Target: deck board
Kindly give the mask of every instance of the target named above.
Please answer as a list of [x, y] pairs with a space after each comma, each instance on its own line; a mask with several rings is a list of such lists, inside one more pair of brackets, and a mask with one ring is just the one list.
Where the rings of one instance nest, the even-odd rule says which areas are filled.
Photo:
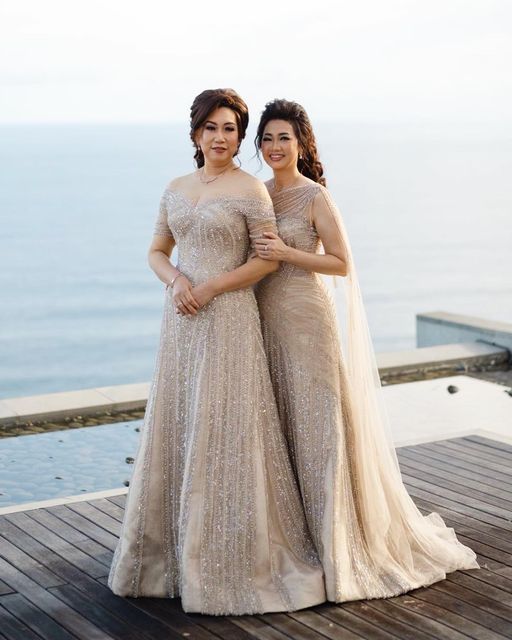
[[450, 573], [442, 582], [389, 599], [351, 602], [341, 604], [327, 603], [303, 611], [238, 617], [206, 616], [182, 612], [179, 599], [121, 598], [114, 595], [106, 585], [109, 568], [122, 521], [126, 494], [0, 515], [0, 638], [9, 640], [60, 639], [170, 640], [187, 637], [197, 640], [326, 640], [360, 640], [463, 640], [471, 637], [480, 640], [502, 640], [512, 636], [512, 446], [477, 435], [400, 448], [397, 452], [407, 489], [423, 513], [438, 512], [464, 543], [472, 547], [478, 555], [482, 569]]

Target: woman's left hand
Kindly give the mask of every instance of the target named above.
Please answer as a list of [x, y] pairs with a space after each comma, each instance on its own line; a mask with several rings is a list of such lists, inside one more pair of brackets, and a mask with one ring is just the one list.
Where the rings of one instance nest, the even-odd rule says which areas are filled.
[[263, 238], [255, 240], [254, 247], [259, 258], [275, 261], [287, 261], [287, 259], [290, 249], [279, 237], [279, 236], [272, 232], [263, 232]]

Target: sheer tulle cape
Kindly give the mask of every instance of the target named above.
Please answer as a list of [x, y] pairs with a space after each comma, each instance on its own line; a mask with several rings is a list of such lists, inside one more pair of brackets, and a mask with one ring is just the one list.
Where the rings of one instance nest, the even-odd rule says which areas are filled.
[[423, 516], [404, 487], [393, 442], [392, 434], [353, 256], [344, 222], [326, 190], [322, 189], [328, 201], [346, 252], [348, 274], [344, 277], [324, 277], [334, 299], [343, 354], [345, 386], [344, 425], [340, 426], [335, 477], [334, 521], [332, 550], [336, 576], [334, 592], [329, 594], [329, 599], [340, 601], [362, 598], [387, 597], [444, 579], [446, 574], [455, 570], [479, 568], [475, 553], [458, 541], [452, 528], [448, 528], [437, 512]]

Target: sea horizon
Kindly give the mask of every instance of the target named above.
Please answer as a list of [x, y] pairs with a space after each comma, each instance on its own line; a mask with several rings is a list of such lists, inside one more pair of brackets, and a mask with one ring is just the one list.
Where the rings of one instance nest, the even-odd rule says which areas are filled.
[[[194, 170], [187, 124], [133, 124], [0, 124], [3, 145], [0, 154], [0, 209], [5, 237], [0, 262], [2, 301], [0, 347], [0, 398], [149, 380], [154, 367], [163, 303], [163, 287], [148, 267], [146, 257], [161, 193], [170, 178]], [[378, 124], [318, 123], [316, 132], [329, 187], [346, 223], [355, 257], [376, 351], [390, 351], [415, 347], [415, 313], [440, 310], [504, 321], [512, 320], [511, 252], [512, 196], [507, 186], [512, 167], [512, 136], [499, 134], [499, 125], [486, 130], [466, 123], [456, 130], [424, 123]], [[271, 174], [254, 159], [253, 128], [243, 143], [242, 166], [263, 180]]]

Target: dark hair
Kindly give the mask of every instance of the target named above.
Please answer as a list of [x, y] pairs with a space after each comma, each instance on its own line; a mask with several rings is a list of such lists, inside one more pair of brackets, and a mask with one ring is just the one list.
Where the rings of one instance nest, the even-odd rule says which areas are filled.
[[194, 99], [190, 112], [190, 137], [196, 148], [194, 158], [199, 169], [204, 165], [204, 155], [195, 140], [195, 135], [207, 120], [209, 115], [218, 108], [226, 107], [232, 110], [235, 114], [237, 126], [239, 145], [244, 138], [249, 120], [248, 108], [246, 104], [238, 94], [233, 89], [214, 89], [212, 90], [206, 90], [201, 93]]
[[316, 141], [311, 123], [305, 109], [298, 103], [282, 99], [276, 99], [266, 104], [260, 119], [255, 140], [255, 144], [258, 154], [261, 147], [263, 135], [266, 125], [273, 120], [284, 120], [291, 124], [298, 140], [299, 150], [299, 156], [297, 167], [300, 173], [325, 187], [327, 182], [323, 176], [323, 167], [319, 159]]

